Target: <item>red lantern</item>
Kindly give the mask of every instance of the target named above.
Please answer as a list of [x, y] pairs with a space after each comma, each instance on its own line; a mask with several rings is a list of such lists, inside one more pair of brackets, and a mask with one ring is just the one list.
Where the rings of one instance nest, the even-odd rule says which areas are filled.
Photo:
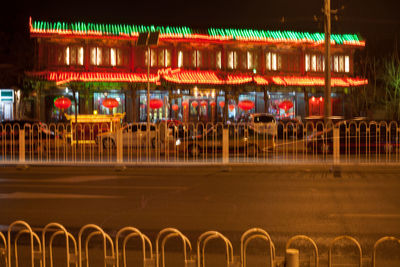
[[190, 104], [195, 108], [197, 108], [198, 104], [198, 102], [196, 101], [194, 101]]
[[158, 109], [162, 107], [163, 105], [163, 101], [159, 99], [150, 99], [150, 103], [149, 105], [151, 109]]
[[183, 101], [182, 104], [183, 107], [186, 108], [188, 107], [188, 101]]
[[200, 106], [205, 107], [207, 106], [207, 102], [205, 101], [201, 101], [200, 104]]
[[217, 104], [213, 101], [209, 103], [211, 104], [210, 105], [211, 107], [215, 107], [216, 105]]
[[112, 98], [107, 98], [103, 100], [102, 105], [107, 108], [111, 109], [117, 107], [118, 107], [119, 103], [116, 99]]
[[230, 111], [233, 111], [235, 109], [235, 105], [234, 104], [230, 104], [228, 107]]
[[71, 100], [65, 97], [60, 97], [56, 99], [55, 98], [54, 104], [56, 107], [62, 110], [67, 109], [71, 106]]
[[250, 100], [242, 100], [244, 101], [240, 101], [238, 104], [239, 108], [240, 108], [246, 111], [248, 110], [252, 110], [250, 109], [254, 108], [254, 102]]
[[220, 101], [219, 104], [219, 105], [222, 109], [223, 107], [224, 109], [225, 103], [224, 101]]
[[179, 107], [177, 104], [173, 104], [172, 106], [172, 110], [175, 111], [176, 111], [180, 108]]
[[293, 107], [293, 103], [291, 101], [287, 100], [286, 100], [282, 102], [277, 106], [281, 109], [284, 109], [285, 111], [285, 112]]

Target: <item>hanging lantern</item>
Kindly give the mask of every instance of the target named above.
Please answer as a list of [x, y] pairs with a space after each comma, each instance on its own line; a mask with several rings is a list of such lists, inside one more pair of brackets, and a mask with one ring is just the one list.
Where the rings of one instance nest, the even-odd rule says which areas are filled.
[[54, 104], [57, 108], [62, 110], [67, 109], [71, 106], [71, 100], [68, 98], [64, 97], [60, 97], [54, 100]]
[[230, 104], [228, 107], [231, 112], [235, 109], [235, 105], [234, 104]]
[[107, 108], [111, 109], [117, 107], [118, 107], [119, 103], [116, 99], [112, 98], [107, 98], [103, 100], [102, 105]]
[[158, 109], [162, 107], [163, 105], [163, 101], [160, 99], [150, 99], [149, 105], [151, 109]]
[[198, 104], [198, 102], [196, 101], [194, 101], [190, 104], [195, 108], [197, 108]]
[[220, 101], [219, 104], [219, 105], [222, 109], [223, 107], [224, 109], [225, 103], [224, 101]]
[[211, 107], [215, 107], [216, 105], [217, 104], [213, 101], [209, 103], [211, 104], [210, 105]]
[[241, 108], [241, 109], [246, 111], [250, 110], [254, 108], [254, 102], [250, 100], [243, 100], [238, 103], [239, 108]]
[[178, 112], [179, 106], [177, 104], [173, 104], [172, 106], [172, 110], [176, 112], [177, 110]]
[[186, 108], [188, 107], [188, 101], [183, 101], [182, 104], [183, 107]]
[[282, 102], [277, 106], [281, 109], [284, 109], [285, 111], [285, 112], [293, 107], [293, 103], [291, 101], [287, 100], [286, 100]]
[[204, 100], [200, 102], [200, 106], [205, 107], [208, 105], [206, 101], [204, 101]]

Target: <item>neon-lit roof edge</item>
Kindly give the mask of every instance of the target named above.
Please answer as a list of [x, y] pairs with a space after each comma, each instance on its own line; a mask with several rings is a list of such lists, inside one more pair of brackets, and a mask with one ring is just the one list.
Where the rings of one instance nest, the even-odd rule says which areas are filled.
[[[186, 71], [169, 70], [165, 71], [160, 71], [156, 74], [150, 74], [150, 83], [159, 83], [161, 78], [168, 82], [178, 84], [229, 85], [239, 85], [253, 82], [258, 85], [302, 86], [324, 86], [324, 78], [311, 76], [270, 76], [238, 74], [228, 74], [226, 79], [222, 79], [215, 75], [214, 71], [204, 71], [200, 72], [192, 71]], [[82, 72], [84, 73], [74, 72], [40, 71], [42, 72], [25, 72], [28, 76], [42, 78], [40, 79], [54, 82], [58, 85], [70, 82], [113, 82], [122, 83], [126, 82], [137, 83], [143, 83], [147, 82], [146, 73], [116, 73]], [[337, 87], [341, 87], [360, 86], [368, 84], [368, 80], [363, 78], [341, 77], [332, 77], [332, 86]], [[192, 80], [188, 82], [188, 75], [198, 75], [207, 78], [214, 78], [212, 79], [201, 80], [196, 77]], [[185, 75], [186, 80], [181, 81], [179, 75]]]
[[[90, 37], [107, 37], [136, 39], [140, 32], [151, 31], [160, 31], [160, 39], [177, 39], [219, 41], [240, 41], [263, 42], [270, 42], [275, 43], [280, 42], [301, 43], [324, 44], [324, 33], [315, 33], [291, 31], [274, 31], [250, 29], [209, 28], [205, 32], [184, 26], [173, 27], [169, 26], [139, 25], [115, 24], [108, 24], [77, 22], [68, 23], [64, 22], [33, 21], [31, 17], [29, 19], [30, 33], [33, 35], [37, 34], [42, 35], [52, 35]], [[331, 34], [331, 44], [365, 46], [365, 41], [360, 38], [357, 34]]]

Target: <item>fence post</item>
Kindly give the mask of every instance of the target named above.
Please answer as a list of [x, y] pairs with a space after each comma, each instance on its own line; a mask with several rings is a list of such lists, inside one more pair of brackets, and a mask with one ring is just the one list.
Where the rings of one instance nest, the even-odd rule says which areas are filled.
[[19, 132], [19, 162], [21, 163], [25, 162], [25, 129], [20, 129]]
[[117, 150], [117, 162], [120, 163], [123, 161], [123, 146], [122, 133], [122, 129], [118, 129], [117, 132], [116, 144]]
[[285, 261], [285, 266], [288, 267], [299, 267], [299, 250], [295, 249], [288, 249], [286, 250]]
[[333, 160], [334, 164], [336, 164], [340, 162], [340, 134], [339, 127], [334, 127], [333, 130]]
[[229, 163], [229, 130], [228, 128], [224, 128], [223, 130], [222, 143], [222, 151], [223, 157], [222, 161], [224, 164]]

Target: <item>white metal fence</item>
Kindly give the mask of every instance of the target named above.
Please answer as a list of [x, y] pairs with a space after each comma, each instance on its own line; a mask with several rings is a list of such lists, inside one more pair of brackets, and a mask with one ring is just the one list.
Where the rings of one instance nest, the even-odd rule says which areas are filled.
[[336, 123], [310, 122], [304, 123], [250, 124], [242, 123], [225, 125], [221, 123], [213, 124], [192, 123], [182, 124], [169, 124], [163, 123], [151, 124], [149, 128], [143, 123], [126, 124], [113, 129], [106, 124], [79, 124], [73, 127], [69, 124], [21, 123], [16, 124], [0, 123], [0, 163], [19, 162], [54, 163], [106, 163], [170, 163], [174, 162], [183, 163], [195, 162], [210, 163], [248, 163], [325, 162], [390, 163], [400, 163], [400, 129], [397, 122], [389, 122], [342, 121]]
[[[251, 228], [242, 234], [240, 240], [240, 250], [235, 257], [234, 246], [228, 237], [216, 231], [208, 231], [199, 235], [195, 247], [186, 235], [174, 228], [165, 228], [158, 233], [155, 238], [155, 247], [148, 236], [135, 227], [127, 226], [110, 234], [103, 230], [100, 226], [93, 224], [84, 225], [75, 236], [62, 225], [54, 222], [34, 231], [26, 221], [15, 221], [9, 225], [6, 236], [0, 231], [0, 266], [12, 267], [25, 266], [73, 266], [77, 267], [104, 266], [124, 267], [131, 266], [158, 267], [175, 266], [198, 267], [217, 266], [208, 259], [214, 253], [226, 254], [224, 258], [220, 258], [218, 266], [234, 266], [238, 267], [255, 266], [285, 266], [285, 257], [277, 257], [276, 246], [270, 236], [263, 228]], [[347, 249], [352, 246], [356, 248], [355, 253], [351, 253], [351, 258], [341, 255], [342, 259], [339, 266], [399, 266], [400, 239], [390, 236], [382, 237], [375, 242], [372, 248], [371, 256], [366, 258], [360, 244], [353, 236], [338, 236], [329, 242], [327, 266], [338, 266], [335, 261], [338, 257], [337, 247]], [[282, 249], [286, 250], [295, 248], [300, 250], [300, 266], [320, 266], [319, 248], [313, 239], [304, 235], [290, 237]], [[260, 246], [260, 250], [249, 252], [249, 246]], [[255, 263], [248, 259], [261, 256], [261, 261]], [[214, 239], [221, 241], [210, 246], [209, 241]], [[127, 242], [134, 239], [136, 240], [135, 246]], [[171, 239], [175, 239], [178, 243], [166, 242]], [[21, 255], [18, 251], [25, 251], [25, 256]], [[171, 261], [171, 254], [175, 254], [175, 259]], [[349, 243], [340, 242], [344, 240]]]

